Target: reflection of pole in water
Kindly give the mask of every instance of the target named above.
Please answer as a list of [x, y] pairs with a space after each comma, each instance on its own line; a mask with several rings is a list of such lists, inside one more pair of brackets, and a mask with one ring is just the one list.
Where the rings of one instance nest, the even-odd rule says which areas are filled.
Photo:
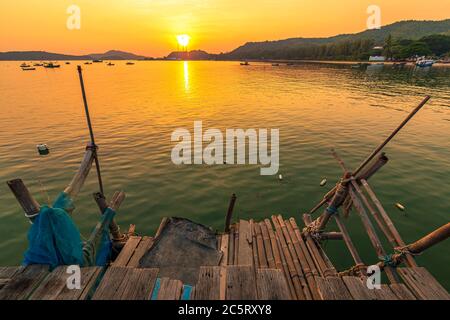
[[189, 89], [189, 73], [188, 62], [186, 61], [184, 61], [184, 66], [183, 64], [184, 70], [184, 78], [185, 90], [188, 91]]

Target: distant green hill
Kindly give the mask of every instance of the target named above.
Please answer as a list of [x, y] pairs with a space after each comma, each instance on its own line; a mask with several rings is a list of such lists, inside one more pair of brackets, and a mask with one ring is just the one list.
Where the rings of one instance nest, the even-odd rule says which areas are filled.
[[310, 55], [313, 57], [317, 48], [321, 46], [347, 42], [362, 46], [377, 45], [383, 45], [386, 38], [390, 35], [395, 39], [410, 39], [414, 40], [434, 34], [446, 34], [450, 35], [450, 19], [439, 21], [418, 21], [410, 20], [397, 22], [375, 30], [368, 30], [354, 34], [343, 34], [326, 38], [292, 38], [283, 40], [259, 42], [249, 42], [238, 48], [221, 56], [221, 58], [235, 59], [268, 58], [294, 58], [299, 55], [303, 57]]

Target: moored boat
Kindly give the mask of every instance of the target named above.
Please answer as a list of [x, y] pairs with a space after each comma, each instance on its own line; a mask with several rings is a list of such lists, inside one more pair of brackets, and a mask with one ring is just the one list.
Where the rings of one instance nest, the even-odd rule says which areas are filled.
[[116, 65], [110, 62], [106, 65], [109, 66], [113, 66]]
[[243, 66], [247, 66], [251, 65], [247, 62], [249, 61], [244, 61], [246, 62], [241, 62], [240, 65]]
[[60, 65], [55, 63], [50, 62], [45, 64], [44, 63], [44, 68], [60, 68]]
[[416, 66], [419, 67], [423, 67], [421, 68], [427, 67], [431, 67], [435, 62], [435, 61], [431, 59], [419, 58], [416, 62]]

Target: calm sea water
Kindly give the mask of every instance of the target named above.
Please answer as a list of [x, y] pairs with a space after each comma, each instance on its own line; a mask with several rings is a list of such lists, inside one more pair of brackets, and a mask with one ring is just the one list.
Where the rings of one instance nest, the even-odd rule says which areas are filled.
[[[300, 214], [311, 208], [340, 177], [341, 171], [329, 150], [334, 147], [350, 167], [356, 167], [424, 97], [428, 93], [433, 99], [395, 139], [386, 149], [390, 162], [370, 181], [407, 244], [449, 221], [450, 205], [450, 68], [434, 67], [430, 70], [394, 70], [389, 66], [355, 70], [347, 66], [311, 64], [273, 67], [264, 63], [243, 67], [234, 62], [138, 62], [130, 67], [119, 61], [113, 68], [103, 64], [83, 65], [88, 97], [100, 155], [106, 191], [109, 196], [116, 190], [126, 190], [127, 197], [116, 217], [124, 230], [131, 223], [136, 224], [138, 233], [153, 235], [163, 216], [182, 216], [222, 230], [230, 194], [234, 192], [238, 197], [234, 218], [261, 219], [276, 213], [296, 217], [300, 223]], [[30, 72], [21, 71], [17, 62], [0, 62], [0, 265], [18, 265], [27, 246], [26, 234], [29, 224], [5, 183], [9, 179], [22, 178], [40, 203], [51, 202], [68, 183], [77, 169], [89, 138], [84, 116], [75, 62], [54, 70], [40, 68]], [[259, 166], [220, 165], [175, 166], [171, 161], [171, 132], [180, 126], [192, 131], [195, 120], [202, 120], [204, 128], [280, 128], [280, 172], [284, 178], [281, 182], [276, 176], [259, 176]], [[90, 194], [98, 190], [94, 170], [76, 201], [76, 208], [73, 217], [85, 238], [100, 217]], [[427, 267], [449, 290], [450, 240], [429, 250], [417, 259], [419, 264]], [[366, 264], [376, 262], [377, 258], [357, 215], [353, 212], [347, 222], [354, 241]], [[328, 242], [325, 247], [339, 268], [351, 266], [351, 260], [342, 242]], [[51, 149], [50, 156], [40, 157], [35, 149], [37, 143], [47, 143]], [[394, 206], [397, 201], [407, 207], [405, 212], [398, 211]], [[327, 187], [320, 187], [319, 182], [325, 177], [329, 180]]]

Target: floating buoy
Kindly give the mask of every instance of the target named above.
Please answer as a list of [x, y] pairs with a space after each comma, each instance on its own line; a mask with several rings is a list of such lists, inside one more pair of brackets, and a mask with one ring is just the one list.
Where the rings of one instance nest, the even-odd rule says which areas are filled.
[[405, 209], [405, 208], [402, 204], [398, 203], [395, 204], [395, 205], [399, 210], [404, 211]]
[[279, 179], [280, 181], [283, 180], [283, 177], [280, 173], [279, 175]]
[[320, 186], [325, 186], [327, 182], [327, 179], [325, 178], [320, 182]]
[[40, 155], [48, 155], [50, 151], [48, 145], [46, 144], [38, 144], [37, 147], [37, 149]]

